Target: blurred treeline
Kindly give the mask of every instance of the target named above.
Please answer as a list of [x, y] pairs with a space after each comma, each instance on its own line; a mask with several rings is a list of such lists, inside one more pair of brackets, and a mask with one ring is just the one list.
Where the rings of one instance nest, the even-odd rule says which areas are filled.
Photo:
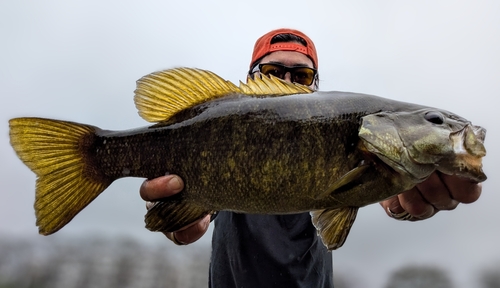
[[0, 242], [0, 288], [77, 288], [104, 287], [111, 288], [118, 287], [122, 288], [185, 287], [190, 288], [207, 287], [210, 246], [200, 248], [199, 244], [188, 247], [172, 247], [172, 245], [162, 244], [147, 245], [131, 239], [110, 239], [98, 238], [57, 240], [51, 241], [49, 236], [41, 241], [25, 241], [17, 239], [11, 240], [7, 237], [1, 237]]
[[[108, 239], [98, 238], [55, 240], [47, 238], [43, 241], [12, 239], [0, 237], [0, 288], [89, 288], [93, 287], [122, 288], [132, 287], [145, 288], [154, 287], [181, 288], [196, 288], [208, 286], [208, 270], [210, 258], [210, 245], [192, 245], [185, 247], [174, 247], [165, 240], [164, 244], [147, 245], [131, 239]], [[456, 287], [445, 268], [430, 265], [424, 266], [407, 265], [395, 271], [389, 276], [384, 288], [451, 288]], [[500, 288], [500, 265], [487, 267], [475, 276], [478, 288]], [[359, 281], [346, 273], [335, 273], [335, 288], [355, 288], [362, 287]]]

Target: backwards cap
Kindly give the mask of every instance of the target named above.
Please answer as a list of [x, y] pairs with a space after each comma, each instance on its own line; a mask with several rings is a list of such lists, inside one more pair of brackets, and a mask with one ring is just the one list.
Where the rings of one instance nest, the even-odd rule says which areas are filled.
[[[252, 65], [258, 60], [268, 54], [272, 52], [279, 51], [294, 51], [299, 52], [309, 57], [313, 62], [315, 68], [318, 69], [318, 62], [316, 50], [314, 44], [310, 38], [303, 33], [297, 30], [291, 29], [283, 28], [281, 29], [273, 30], [264, 35], [257, 40], [254, 47], [250, 68], [252, 68]], [[305, 39], [307, 46], [294, 42], [280, 42], [271, 44], [271, 39], [275, 36], [281, 34], [292, 34], [301, 38]]]

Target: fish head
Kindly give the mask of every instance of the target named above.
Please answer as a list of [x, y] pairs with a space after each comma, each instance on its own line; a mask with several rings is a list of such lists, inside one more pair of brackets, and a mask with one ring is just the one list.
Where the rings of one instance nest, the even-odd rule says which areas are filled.
[[486, 180], [486, 176], [482, 170], [482, 159], [486, 154], [484, 143], [486, 130], [479, 126], [474, 126], [467, 120], [457, 115], [443, 110], [432, 108], [422, 108], [407, 111], [379, 112], [363, 117], [359, 133], [360, 138], [366, 149], [377, 156], [396, 171], [410, 177], [416, 183], [423, 181], [436, 170], [446, 174], [462, 176], [480, 182]]

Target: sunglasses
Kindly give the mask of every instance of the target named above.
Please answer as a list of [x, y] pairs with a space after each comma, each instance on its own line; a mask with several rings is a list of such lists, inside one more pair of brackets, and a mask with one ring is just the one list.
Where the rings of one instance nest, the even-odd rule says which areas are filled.
[[308, 67], [302, 67], [300, 66], [296, 67], [292, 67], [286, 66], [279, 64], [267, 63], [257, 65], [252, 71], [251, 74], [258, 72], [267, 76], [272, 75], [281, 79], [284, 79], [286, 73], [289, 71], [292, 82], [298, 83], [306, 86], [310, 86], [314, 81], [318, 70]]

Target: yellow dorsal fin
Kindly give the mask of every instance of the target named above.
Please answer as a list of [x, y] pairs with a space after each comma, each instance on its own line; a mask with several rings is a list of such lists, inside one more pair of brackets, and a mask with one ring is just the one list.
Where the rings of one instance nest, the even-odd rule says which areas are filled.
[[207, 101], [225, 96], [231, 93], [241, 93], [240, 89], [232, 83], [223, 79], [214, 73], [209, 71], [191, 68], [176, 68], [152, 73], [143, 77], [137, 81], [134, 100], [140, 116], [150, 122], [158, 122], [166, 120], [182, 110], [189, 108]]
[[269, 77], [265, 76], [256, 78], [255, 80], [249, 79], [247, 84], [241, 83], [239, 88], [229, 81], [223, 79], [214, 73], [209, 71], [192, 68], [176, 68], [152, 73], [145, 76], [138, 80], [134, 100], [140, 116], [150, 122], [158, 122], [167, 120], [177, 113], [183, 110], [214, 99], [223, 97], [232, 93], [237, 93], [255, 96], [278, 96], [294, 94], [309, 93], [313, 92], [309, 87], [297, 84], [291, 84], [273, 76]]
[[286, 82], [281, 79], [276, 77], [272, 75], [269, 77], [263, 75], [260, 77], [256, 77], [253, 79], [249, 77], [246, 84], [240, 81], [240, 89], [244, 94], [262, 96], [278, 96], [296, 94], [300, 94], [311, 93], [314, 91], [306, 86], [298, 84]]

